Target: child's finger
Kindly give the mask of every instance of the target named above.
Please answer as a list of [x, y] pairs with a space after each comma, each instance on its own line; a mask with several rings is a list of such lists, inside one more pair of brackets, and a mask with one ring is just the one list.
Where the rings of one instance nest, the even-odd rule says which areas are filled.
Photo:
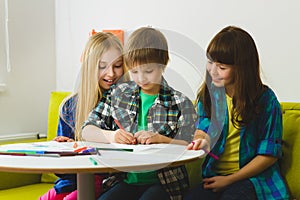
[[192, 150], [193, 149], [193, 145], [195, 144], [191, 143], [189, 144], [188, 144], [186, 149], [188, 150]]
[[120, 136], [120, 140], [123, 142], [121, 143], [132, 144], [132, 141], [136, 140], [135, 139], [132, 134], [127, 132], [123, 130], [122, 130], [118, 131], [118, 132]]

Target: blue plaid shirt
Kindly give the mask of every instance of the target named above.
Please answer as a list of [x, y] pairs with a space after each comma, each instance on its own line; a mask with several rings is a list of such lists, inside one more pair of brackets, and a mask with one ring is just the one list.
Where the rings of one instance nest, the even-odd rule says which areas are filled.
[[65, 136], [70, 138], [75, 139], [75, 132], [74, 134], [75, 126], [75, 114], [77, 102], [77, 95], [74, 95], [65, 102], [61, 108], [60, 113], [59, 121], [58, 125], [57, 136]]
[[[250, 162], [256, 155], [266, 155], [280, 158], [282, 155], [281, 145], [282, 139], [282, 115], [280, 105], [273, 91], [269, 87], [261, 96], [258, 103], [264, 108], [260, 115], [247, 126], [242, 128], [240, 132], [239, 164], [241, 168]], [[222, 120], [215, 120], [211, 123], [212, 120], [208, 119], [205, 113], [201, 102], [198, 103], [198, 112], [200, 117], [197, 128], [206, 132], [211, 136], [214, 142], [212, 153], [220, 156], [224, 151], [226, 139], [228, 132], [229, 121], [225, 94], [221, 95], [217, 91], [214, 99], [212, 102], [219, 114], [225, 114]], [[273, 199], [289, 199], [289, 194], [283, 178], [280, 172], [278, 161], [266, 170], [255, 176], [250, 178], [251, 181], [256, 191], [256, 195], [259, 200], [264, 199], [268, 200]], [[214, 166], [217, 162], [214, 158], [207, 156], [202, 166], [202, 173], [203, 177], [210, 177], [218, 175], [214, 171]]]
[[[148, 130], [154, 132], [158, 133], [171, 138], [181, 139], [189, 142], [192, 140], [195, 129], [195, 123], [197, 116], [192, 102], [185, 96], [181, 93], [168, 86], [167, 82], [163, 78], [159, 93], [148, 113], [147, 122]], [[97, 106], [90, 114], [88, 119], [84, 125], [94, 125], [100, 128], [105, 129], [116, 130], [118, 128], [113, 119], [117, 119], [126, 131], [134, 133], [138, 131], [138, 117], [140, 96], [140, 89], [136, 83], [131, 81], [119, 85], [109, 93], [103, 97], [101, 101]], [[170, 195], [172, 199], [181, 199], [184, 192], [188, 187], [188, 179], [185, 167], [181, 166], [179, 167], [165, 168], [158, 171], [158, 176], [162, 185]]]
[[[65, 136], [74, 139], [75, 135], [74, 131], [75, 129], [75, 117], [77, 101], [77, 95], [75, 95], [65, 101], [60, 110], [60, 114], [57, 133], [57, 136]], [[77, 189], [77, 181], [76, 174], [56, 174], [59, 178], [55, 183], [54, 187], [56, 191], [58, 194], [66, 192], [71, 192]]]

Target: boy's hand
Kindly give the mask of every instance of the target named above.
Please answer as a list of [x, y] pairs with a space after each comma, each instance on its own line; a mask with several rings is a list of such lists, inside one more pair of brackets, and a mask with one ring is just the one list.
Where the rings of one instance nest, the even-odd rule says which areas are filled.
[[74, 139], [64, 136], [58, 136], [56, 137], [52, 140], [59, 142], [74, 142]]
[[146, 144], [161, 143], [161, 137], [160, 137], [161, 135], [157, 133], [154, 133], [149, 131], [141, 130], [143, 131], [139, 131], [134, 134], [136, 135], [134, 135], [137, 140], [138, 143], [142, 144]]
[[126, 130], [119, 129], [115, 131], [114, 141], [117, 143], [126, 144], [136, 144], [136, 138], [132, 135], [134, 134], [124, 131]]

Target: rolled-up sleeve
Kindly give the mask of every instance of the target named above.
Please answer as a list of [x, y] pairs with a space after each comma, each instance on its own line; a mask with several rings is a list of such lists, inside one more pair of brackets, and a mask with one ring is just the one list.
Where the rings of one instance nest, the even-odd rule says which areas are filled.
[[265, 119], [266, 119], [265, 123], [263, 127], [261, 140], [258, 146], [257, 151], [258, 154], [267, 155], [269, 155], [280, 158], [282, 155], [282, 115], [280, 106], [279, 102], [275, 99], [273, 99], [268, 105], [267, 111], [265, 114]]

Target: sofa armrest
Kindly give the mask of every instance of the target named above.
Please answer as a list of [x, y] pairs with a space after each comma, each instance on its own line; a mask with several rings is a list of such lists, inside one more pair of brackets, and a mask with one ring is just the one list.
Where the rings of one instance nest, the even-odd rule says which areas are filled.
[[286, 181], [288, 186], [291, 193], [291, 199], [300, 199], [300, 186], [299, 182], [300, 176], [300, 159], [299, 161], [300, 153], [300, 129], [299, 125], [300, 121], [300, 103], [284, 102], [286, 103], [281, 103], [283, 114], [283, 156], [280, 161], [281, 171]]

